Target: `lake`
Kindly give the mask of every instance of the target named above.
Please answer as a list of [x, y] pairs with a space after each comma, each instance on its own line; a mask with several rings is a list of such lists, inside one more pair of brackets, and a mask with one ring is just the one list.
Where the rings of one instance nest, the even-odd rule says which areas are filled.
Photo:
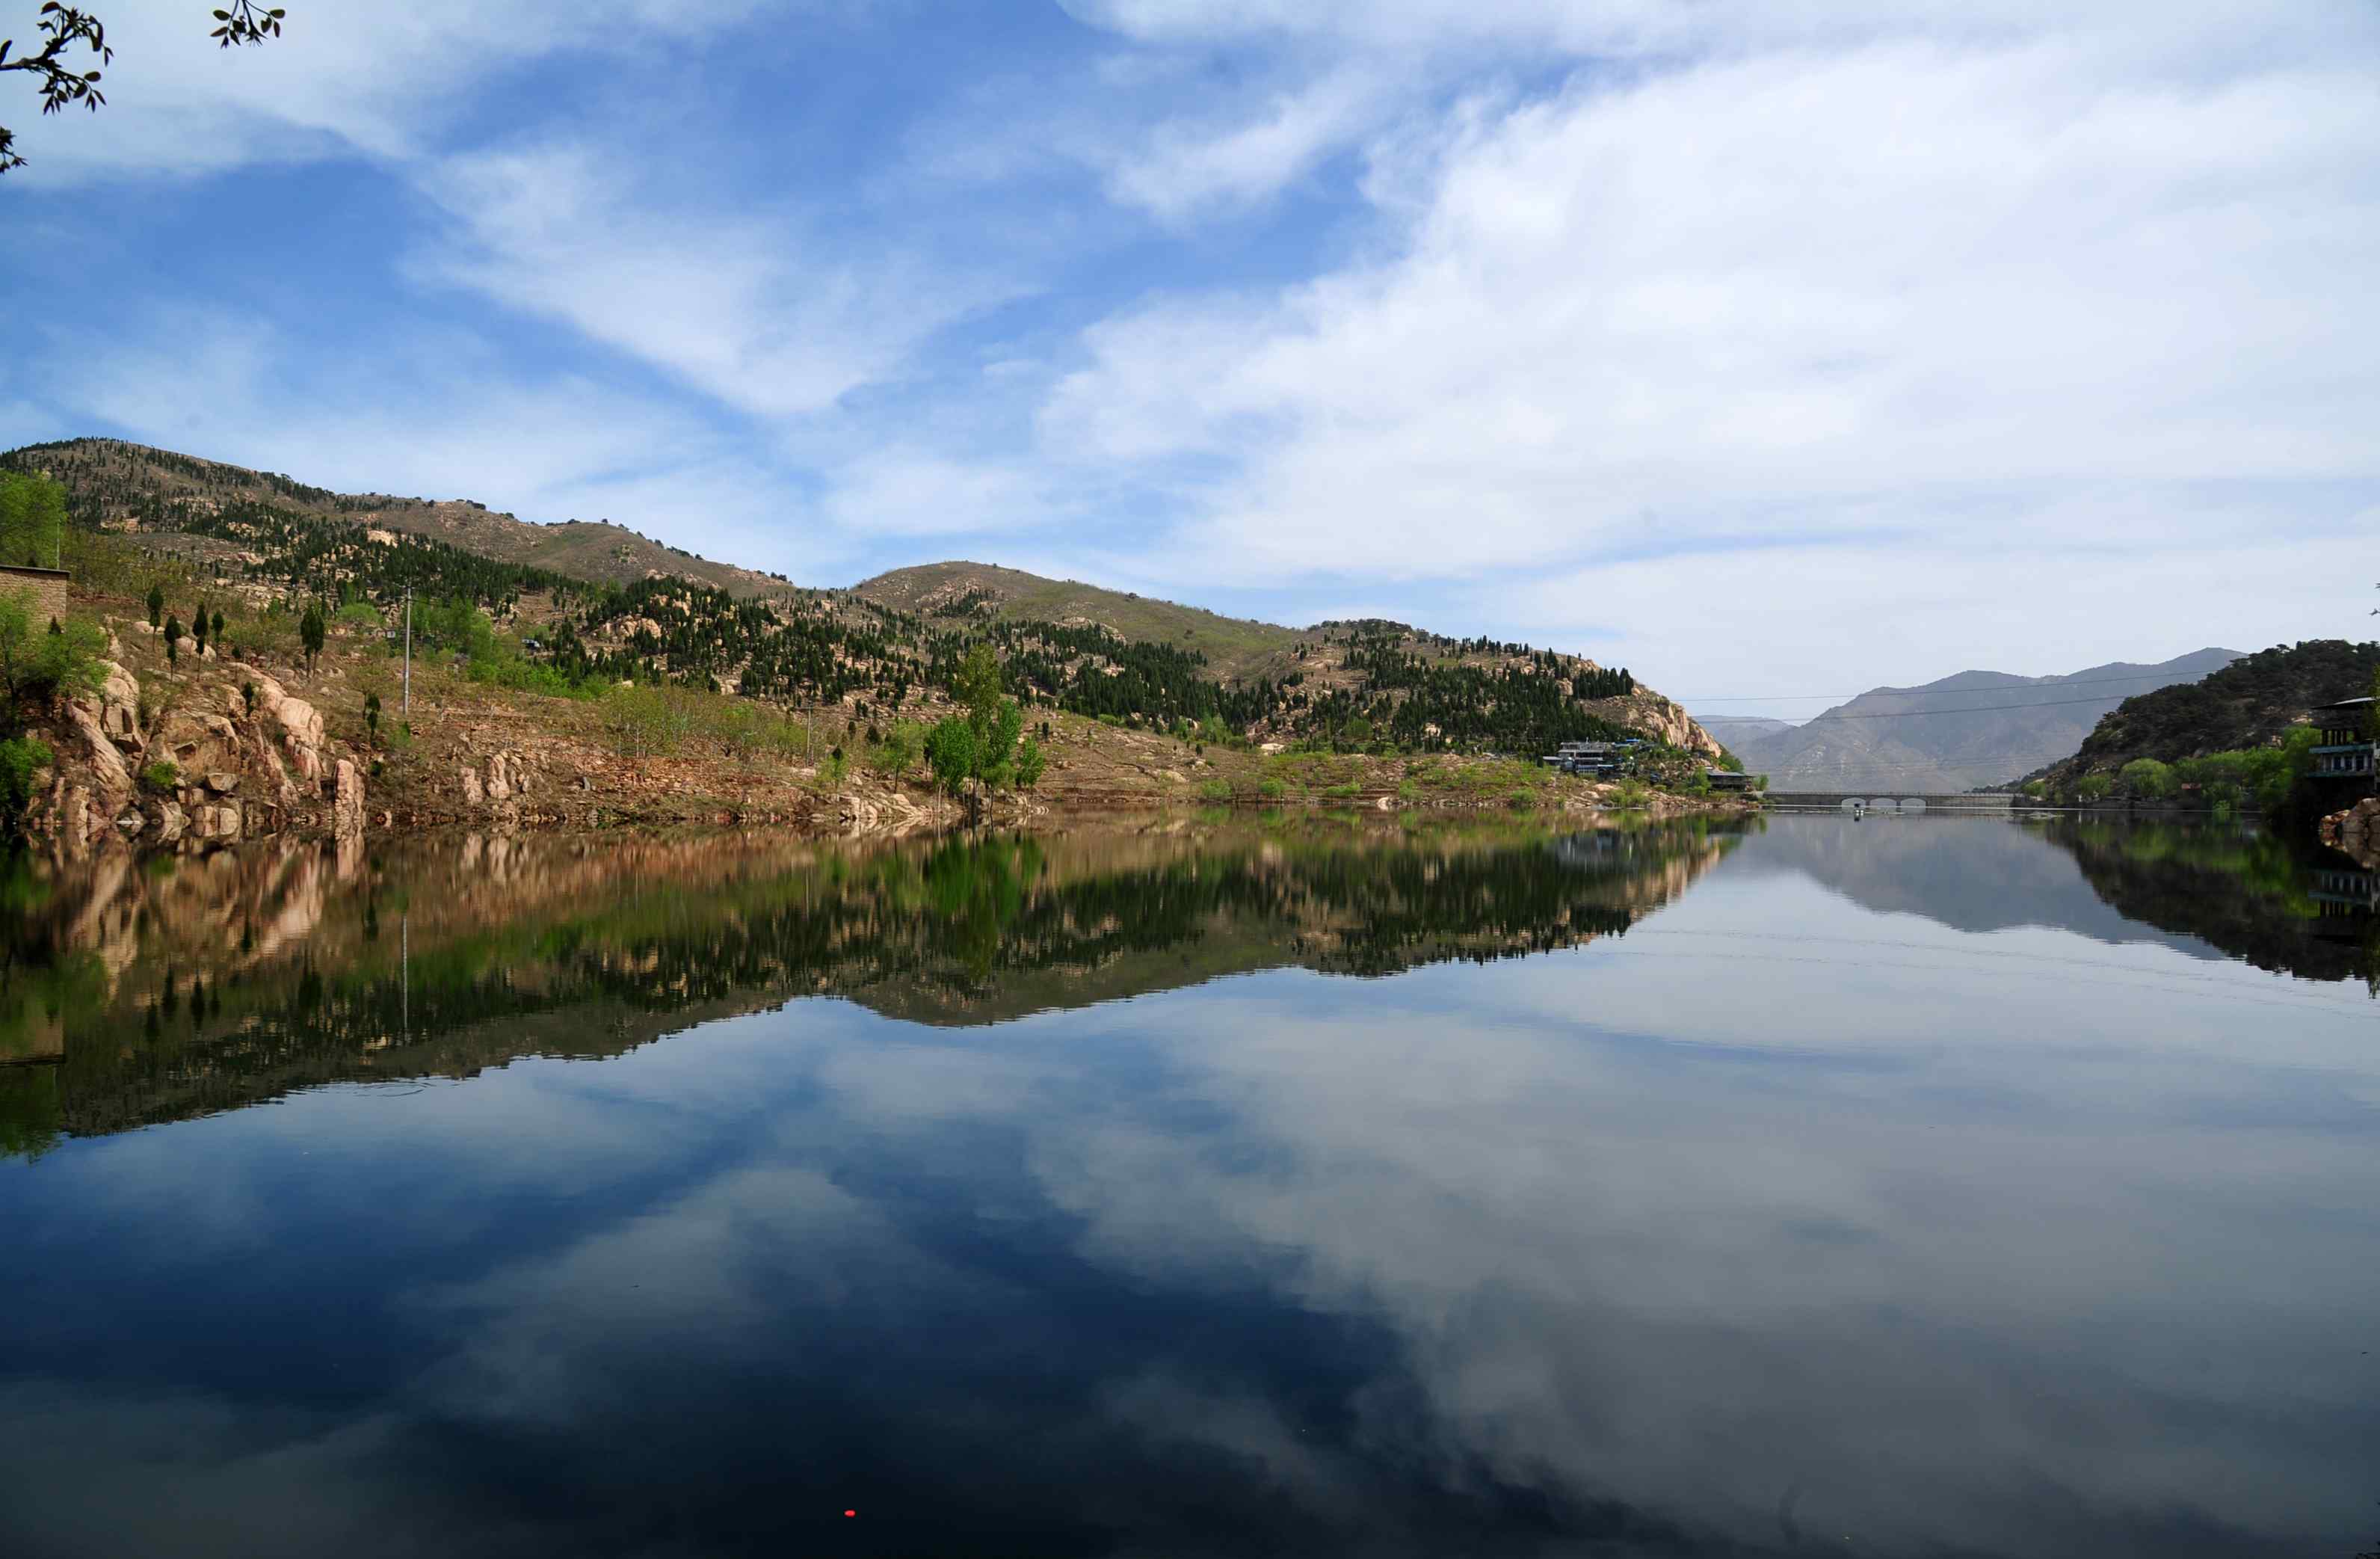
[[757, 834], [472, 837], [0, 871], [0, 1206], [9, 1292], [0, 1370], [0, 1553], [11, 1555], [1403, 1554], [2352, 1555], [2380, 1537], [2380, 954], [2373, 879], [2241, 827], [1825, 815], [1586, 831], [1208, 816], [1028, 836], [833, 842]]

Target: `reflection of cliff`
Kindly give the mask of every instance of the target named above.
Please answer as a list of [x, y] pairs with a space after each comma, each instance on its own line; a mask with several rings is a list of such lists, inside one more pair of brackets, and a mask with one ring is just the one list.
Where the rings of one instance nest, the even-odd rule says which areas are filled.
[[1522, 956], [1618, 933], [1718, 859], [1729, 839], [1694, 827], [1630, 834], [1618, 869], [1583, 873], [1536, 836], [1499, 831], [1412, 837], [1331, 824], [1283, 832], [1162, 830], [839, 845], [754, 835], [467, 839], [359, 861], [283, 844], [126, 871], [119, 861], [43, 874], [21, 868], [0, 994], [0, 1057], [35, 1064], [0, 1067], [1, 1149], [36, 1147], [54, 1130], [91, 1133], [215, 1112], [322, 1082], [420, 1075], [462, 1076], [521, 1054], [609, 1055], [698, 1022], [814, 993], [844, 994], [891, 1016], [936, 1024], [986, 1023], [1282, 965], [1373, 976], [1440, 960]]
[[2049, 826], [2046, 836], [2071, 855], [2095, 892], [2127, 917], [2202, 941], [2258, 968], [2322, 980], [2365, 980], [2380, 993], [2380, 921], [2365, 904], [2344, 903], [2345, 895], [2321, 893], [2320, 866], [2281, 837], [2247, 827], [2210, 827], [2066, 819]]

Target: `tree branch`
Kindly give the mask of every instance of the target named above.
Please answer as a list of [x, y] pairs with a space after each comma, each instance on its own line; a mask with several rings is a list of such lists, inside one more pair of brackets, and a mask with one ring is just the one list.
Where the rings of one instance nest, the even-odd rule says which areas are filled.
[[[79, 103], [93, 113], [106, 102], [97, 84], [103, 77], [98, 69], [76, 71], [61, 61], [72, 44], [80, 42], [105, 65], [113, 62], [113, 49], [106, 42], [103, 24], [94, 15], [55, 0], [44, 0], [37, 25], [43, 41], [39, 52], [10, 59], [14, 40], [0, 40], [0, 72], [26, 71], [39, 78], [44, 116]], [[220, 25], [210, 33], [223, 48], [256, 44], [281, 35], [285, 10], [276, 6], [257, 12], [253, 0], [231, 0], [229, 6], [211, 13]], [[27, 160], [14, 151], [14, 132], [0, 126], [0, 175], [25, 164]]]

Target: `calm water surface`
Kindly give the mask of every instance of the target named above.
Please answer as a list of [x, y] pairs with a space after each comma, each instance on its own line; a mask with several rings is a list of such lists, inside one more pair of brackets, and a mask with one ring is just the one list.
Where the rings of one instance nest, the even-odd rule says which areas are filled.
[[1172, 824], [1058, 837], [838, 845], [757, 837], [457, 839], [362, 857], [268, 849], [147, 867], [18, 868], [0, 881], [0, 1219], [9, 1259], [0, 1369], [0, 1554], [47, 1555], [1384, 1554], [2337, 1555], [2370, 1549], [2380, 1528], [2380, 1031], [2372, 878], [2308, 864], [2252, 832], [1784, 816], [1751, 829], [1399, 832], [1335, 822]]

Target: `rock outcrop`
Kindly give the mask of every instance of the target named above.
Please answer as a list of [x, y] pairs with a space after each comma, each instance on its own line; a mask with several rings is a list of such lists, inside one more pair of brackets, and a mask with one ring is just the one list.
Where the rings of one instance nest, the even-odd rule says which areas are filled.
[[361, 771], [354, 760], [342, 758], [335, 763], [333, 813], [333, 833], [342, 839], [361, 836], [366, 823], [364, 787]]
[[1670, 746], [1716, 759], [1724, 751], [1723, 746], [1693, 718], [1682, 706], [1664, 696], [1641, 687], [1626, 696], [1585, 701], [1585, 707], [1597, 716], [1641, 731]]
[[2380, 863], [2380, 797], [2367, 798], [2349, 808], [2324, 817], [2318, 825], [2321, 841], [2365, 863]]

